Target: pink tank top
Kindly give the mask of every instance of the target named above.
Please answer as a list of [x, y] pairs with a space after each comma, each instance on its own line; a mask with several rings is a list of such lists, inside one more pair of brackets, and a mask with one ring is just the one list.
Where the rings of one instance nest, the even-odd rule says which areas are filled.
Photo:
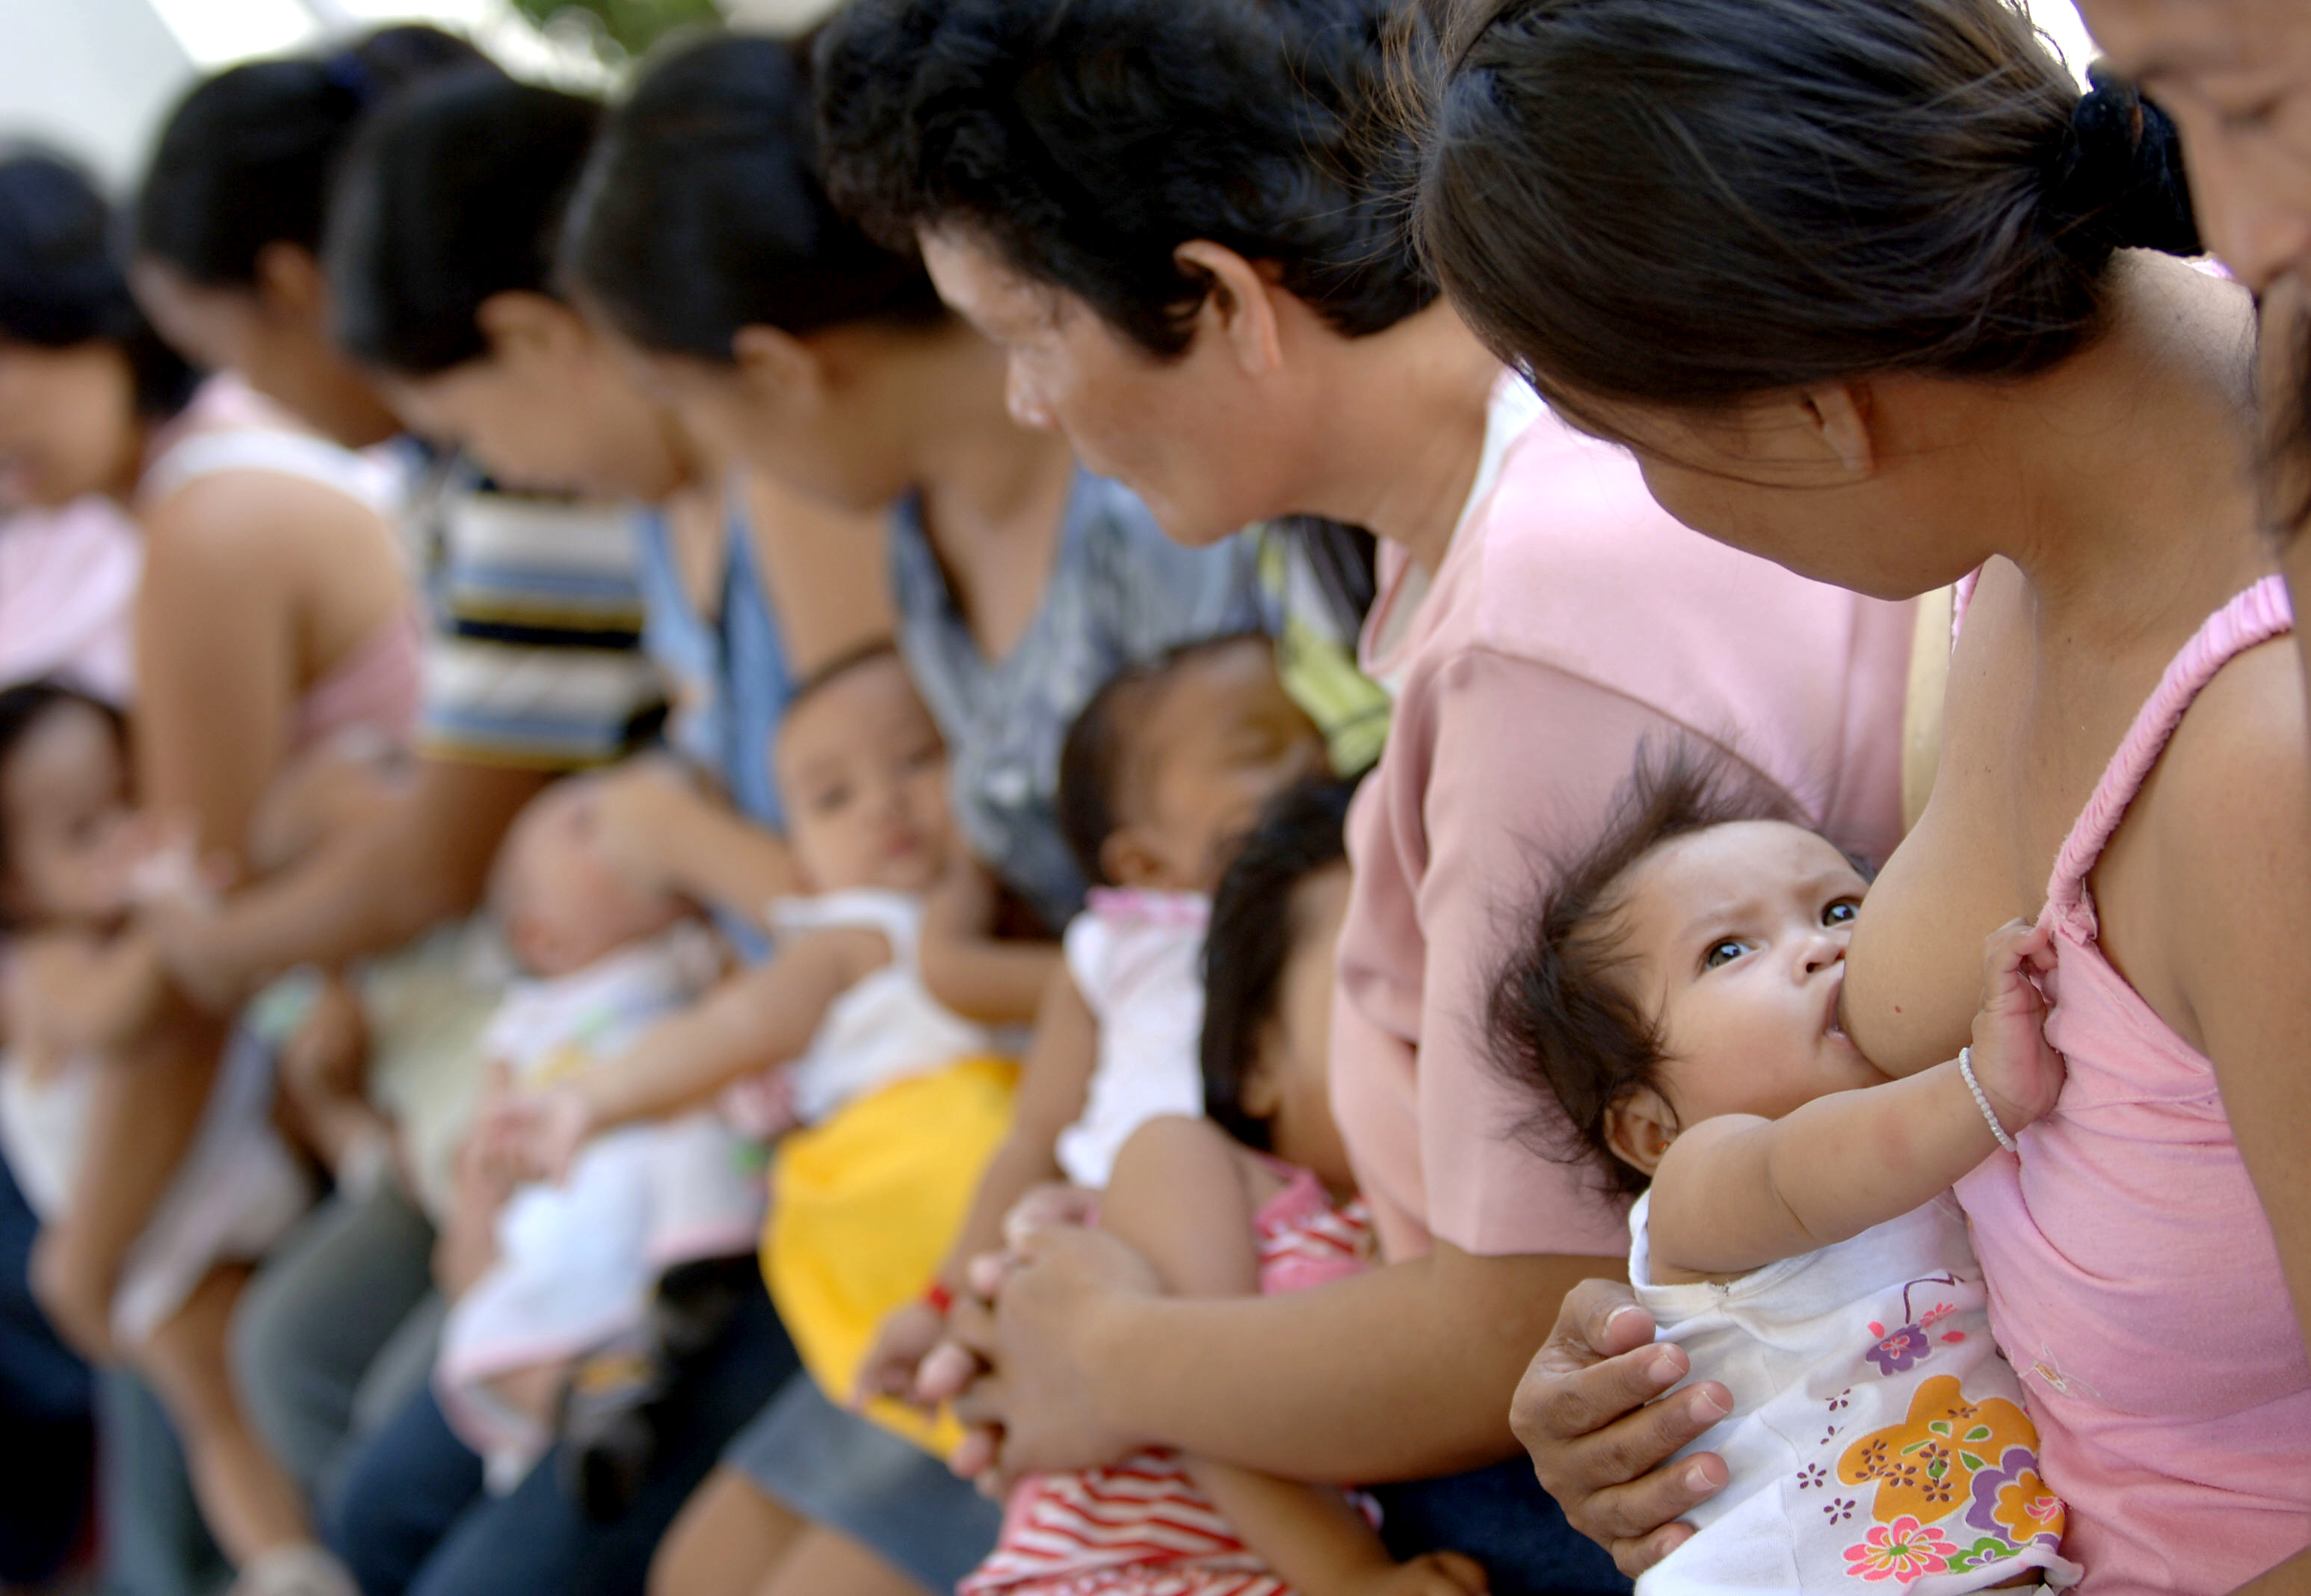
[[301, 696], [294, 707], [293, 746], [301, 750], [355, 726], [368, 727], [397, 743], [406, 741], [414, 729], [420, 706], [423, 631], [420, 613], [413, 607], [388, 620]]
[[[377, 457], [355, 454], [304, 429], [237, 377], [226, 373], [206, 380], [189, 406], [153, 438], [137, 490], [140, 501], [155, 501], [205, 476], [240, 471], [269, 472], [309, 480], [386, 514], [395, 495], [394, 469]], [[358, 725], [400, 742], [414, 730], [419, 709], [423, 637], [422, 617], [414, 604], [382, 624], [301, 694], [292, 709], [292, 749], [302, 750]]]
[[2088, 877], [2197, 692], [2238, 653], [2291, 629], [2291, 610], [2280, 578], [2268, 577], [2212, 615], [2173, 663], [2127, 735], [2060, 852], [2047, 893], [2059, 965], [2049, 980], [2048, 1038], [2067, 1060], [2068, 1078], [2054, 1111], [2019, 1134], [2020, 1156], [1999, 1152], [1957, 1186], [1988, 1282], [1992, 1328], [2019, 1373], [2039, 1434], [2045, 1478], [2070, 1506], [2064, 1553], [2086, 1567], [2085, 1592], [2225, 1592], [2311, 1544], [2311, 1371], [2269, 1227], [2231, 1135], [2211, 1063], [2172, 1032], [2102, 954]]

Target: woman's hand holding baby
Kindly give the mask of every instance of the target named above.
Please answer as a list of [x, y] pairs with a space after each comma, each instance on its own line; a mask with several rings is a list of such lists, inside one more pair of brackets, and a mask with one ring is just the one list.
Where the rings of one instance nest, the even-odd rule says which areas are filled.
[[1970, 1060], [1975, 1079], [1989, 1099], [2003, 1130], [2010, 1136], [2052, 1110], [2066, 1076], [2062, 1058], [2045, 1040], [2044, 1029], [2047, 1006], [2036, 981], [2052, 972], [2056, 961], [2051, 941], [2051, 921], [2030, 924], [2018, 919], [1993, 932], [1985, 942], [1984, 1003], [1974, 1022]]
[[666, 855], [665, 842], [678, 832], [675, 819], [699, 801], [695, 787], [678, 766], [665, 759], [636, 759], [596, 779], [587, 791], [586, 813], [594, 848], [634, 889], [645, 895], [681, 891], [678, 873]]

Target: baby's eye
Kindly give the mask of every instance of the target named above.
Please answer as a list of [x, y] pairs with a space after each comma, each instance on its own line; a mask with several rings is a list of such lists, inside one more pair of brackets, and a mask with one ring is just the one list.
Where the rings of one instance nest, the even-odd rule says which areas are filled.
[[1749, 950], [1748, 944], [1735, 939], [1724, 939], [1712, 945], [1704, 954], [1703, 964], [1704, 969], [1715, 969], [1737, 958]]
[[1858, 899], [1842, 899], [1832, 903], [1824, 910], [1822, 919], [1826, 927], [1852, 924], [1858, 917]]

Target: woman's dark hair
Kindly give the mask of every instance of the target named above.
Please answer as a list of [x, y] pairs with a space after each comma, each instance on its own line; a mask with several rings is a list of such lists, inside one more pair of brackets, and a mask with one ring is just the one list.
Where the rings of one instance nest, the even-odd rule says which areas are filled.
[[1122, 334], [1157, 357], [1181, 354], [1212, 282], [1173, 257], [1181, 243], [1207, 239], [1277, 269], [1280, 283], [1348, 337], [1383, 330], [1429, 303], [1436, 291], [1408, 247], [1402, 208], [1410, 147], [1385, 111], [1389, 50], [1413, 25], [1412, 9], [1390, 0], [855, 0], [824, 29], [818, 49], [821, 125], [830, 191], [886, 239], [911, 239], [917, 225], [958, 224], [979, 235], [1026, 277], [1077, 293]]
[[507, 291], [552, 292], [553, 251], [564, 205], [597, 130], [601, 108], [585, 98], [508, 79], [493, 68], [464, 68], [430, 78], [397, 96], [364, 122], [347, 152], [328, 205], [325, 255], [339, 343], [355, 360], [415, 377], [438, 374], [488, 351], [476, 316], [485, 300]]
[[87, 174], [55, 153], [22, 146], [0, 155], [0, 338], [54, 350], [104, 342], [118, 347], [130, 368], [138, 414], [156, 421], [182, 410], [198, 384], [197, 373], [153, 330], [130, 293], [116, 237], [114, 213]]
[[573, 202], [563, 245], [563, 265], [624, 334], [645, 347], [729, 363], [736, 333], [746, 325], [770, 325], [798, 335], [865, 319], [932, 324], [946, 314], [914, 253], [885, 249], [837, 213], [817, 178], [807, 55], [798, 46], [767, 37], [722, 33], [691, 42], [647, 65], [629, 99], [610, 116]]
[[1648, 1178], [1611, 1154], [1607, 1136], [1609, 1113], [1641, 1089], [1657, 1089], [1666, 1054], [1657, 1022], [1627, 983], [1626, 930], [1620, 922], [1630, 872], [1656, 850], [1677, 838], [1731, 822], [1761, 820], [1807, 823], [1787, 797], [1728, 758], [1680, 743], [1659, 754], [1642, 749], [1636, 768], [1620, 790], [1601, 836], [1580, 856], [1565, 862], [1516, 925], [1512, 951], [1491, 984], [1485, 1024], [1495, 1064], [1516, 1086], [1544, 1100], [1516, 1132], [1533, 1150], [1564, 1162], [1599, 1164], [1611, 1190], [1642, 1192]]
[[1067, 731], [1060, 753], [1055, 799], [1056, 824], [1086, 880], [1094, 885], [1111, 886], [1102, 858], [1105, 842], [1123, 823], [1122, 793], [1138, 774], [1133, 768], [1130, 727], [1142, 723], [1182, 666], [1222, 650], [1255, 645], [1273, 648], [1272, 640], [1259, 632], [1236, 632], [1180, 644], [1144, 661], [1128, 664], [1113, 674], [1086, 703]]
[[1889, 369], [2007, 379], [2049, 369], [2097, 336], [2105, 323], [2110, 257], [2123, 245], [2192, 254], [2199, 249], [2175, 130], [2160, 111], [2107, 78], [2085, 98], [2013, 0], [1490, 0], [1463, 22], [1430, 105], [1417, 216], [1427, 258], [1479, 335], [1577, 414], [1580, 395], [1696, 409], [1745, 395]]
[[[112, 705], [61, 683], [45, 680], [15, 684], [0, 690], [0, 782], [22, 746], [42, 722], [62, 708], [79, 707], [98, 714], [125, 749], [126, 726], [119, 711]], [[8, 829], [10, 816], [0, 804], [0, 931], [13, 929], [5, 905], [15, 881], [16, 865]]]
[[1356, 783], [1322, 779], [1299, 784], [1275, 797], [1243, 843], [1215, 892], [1204, 952], [1205, 1011], [1199, 1053], [1207, 1115], [1245, 1146], [1266, 1151], [1271, 1148], [1269, 1126], [1243, 1107], [1244, 1084], [1259, 1061], [1262, 1030], [1277, 1015], [1284, 971], [1303, 927], [1298, 924], [1293, 898], [1300, 883], [1346, 859], [1345, 822]]
[[484, 57], [466, 40], [429, 26], [403, 25], [380, 29], [326, 56], [263, 60], [235, 65], [202, 81], [179, 101], [163, 127], [135, 208], [135, 250], [165, 262], [195, 283], [233, 288], [254, 285], [259, 252], [277, 241], [319, 252], [329, 177], [363, 115], [399, 90], [436, 71], [487, 65]]

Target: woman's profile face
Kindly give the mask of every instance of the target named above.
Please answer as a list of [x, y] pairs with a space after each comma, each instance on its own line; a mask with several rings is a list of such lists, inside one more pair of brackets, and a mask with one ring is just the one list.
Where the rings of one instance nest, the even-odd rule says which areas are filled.
[[2261, 293], [2285, 273], [2311, 272], [2311, 8], [2298, 0], [2081, 0], [2080, 11], [2113, 64], [2174, 118], [2179, 128], [2202, 232], [2210, 247], [2251, 288]]
[[[887, 506], [909, 488], [904, 461], [892, 446], [890, 423], [871, 395], [877, 384], [835, 379], [820, 352], [772, 328], [742, 328], [734, 338], [734, 360], [727, 363], [643, 347], [596, 315], [589, 319], [595, 335], [637, 392], [673, 413], [682, 430], [711, 459], [760, 473], [807, 497], [848, 510], [868, 512]], [[781, 344], [791, 351], [786, 359], [765, 358], [761, 345]], [[808, 375], [800, 369], [803, 360], [814, 363]]]
[[92, 492], [126, 493], [133, 482], [142, 443], [134, 379], [127, 360], [118, 346], [100, 340], [57, 350], [18, 342], [0, 334], [0, 510], [22, 506], [57, 507]]
[[298, 251], [310, 291], [292, 297], [259, 289], [196, 283], [169, 263], [153, 256], [141, 257], [130, 267], [130, 282], [140, 306], [164, 338], [188, 360], [205, 369], [234, 371], [254, 388], [350, 448], [384, 442], [399, 429], [397, 421], [364, 375], [338, 351], [327, 334], [327, 304], [320, 292], [318, 269], [310, 255]]
[[433, 375], [380, 375], [379, 388], [408, 427], [422, 436], [467, 451], [501, 487], [519, 491], [656, 503], [688, 484], [689, 466], [676, 449], [670, 416], [640, 393], [571, 310], [534, 296], [522, 296], [523, 318], [494, 329], [488, 352]]

